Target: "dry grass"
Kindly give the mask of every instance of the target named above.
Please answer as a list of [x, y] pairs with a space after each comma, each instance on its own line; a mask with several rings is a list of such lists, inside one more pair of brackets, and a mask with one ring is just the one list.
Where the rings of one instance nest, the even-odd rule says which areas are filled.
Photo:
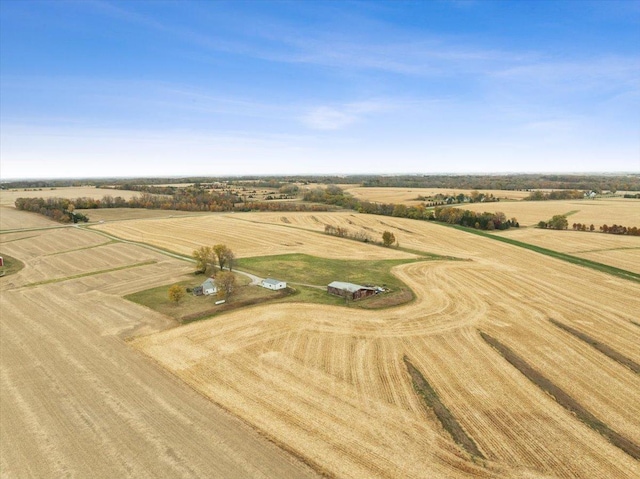
[[138, 220], [193, 216], [206, 215], [211, 213], [179, 211], [173, 210], [155, 210], [135, 208], [111, 208], [107, 209], [81, 209], [77, 211], [88, 216], [90, 222], [109, 221]]
[[14, 206], [0, 206], [0, 232], [18, 229], [29, 228], [44, 228], [56, 226], [60, 226], [60, 224], [43, 216], [36, 213], [27, 213], [16, 210]]
[[[632, 478], [639, 473], [638, 463], [565, 410], [503, 360], [475, 331], [479, 328], [506, 345], [605, 424], [635, 443], [640, 443], [640, 378], [635, 373], [549, 323], [549, 316], [575, 327], [638, 363], [640, 330], [633, 324], [640, 306], [637, 284], [572, 265], [527, 250], [425, 222], [341, 213], [307, 214], [247, 215], [243, 218], [264, 222], [262, 237], [276, 239], [284, 228], [306, 228], [317, 231], [327, 224], [393, 231], [403, 245], [424, 251], [473, 259], [468, 262], [425, 262], [397, 266], [393, 272], [417, 293], [414, 303], [383, 311], [346, 310], [339, 307], [292, 304], [261, 306], [135, 340], [135, 345], [197, 390], [260, 429], [265, 434], [338, 477], [524, 477]], [[481, 465], [456, 446], [415, 393], [402, 359], [407, 354], [467, 434], [473, 438], [486, 460]], [[344, 249], [354, 242], [338, 240]], [[271, 220], [282, 226], [274, 230]]]

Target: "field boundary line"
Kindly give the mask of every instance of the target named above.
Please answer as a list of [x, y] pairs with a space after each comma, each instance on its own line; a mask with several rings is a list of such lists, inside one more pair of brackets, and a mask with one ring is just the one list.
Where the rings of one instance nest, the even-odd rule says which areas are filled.
[[584, 424], [608, 439], [611, 444], [617, 447], [636, 460], [640, 460], [640, 447], [632, 441], [613, 430], [606, 424], [600, 420], [580, 404], [571, 396], [534, 368], [507, 346], [486, 333], [479, 331], [480, 335], [485, 342], [494, 349], [509, 363], [541, 390], [552, 397], [558, 405], [562, 406], [566, 411], [573, 415]]
[[471, 228], [467, 228], [462, 226], [437, 223], [442, 226], [453, 228], [462, 231], [499, 241], [526, 249], [551, 257], [567, 262], [602, 272], [624, 279], [640, 283], [640, 274], [612, 266], [549, 249], [502, 236], [489, 233]]
[[66, 277], [58, 278], [54, 278], [49, 280], [45, 280], [37, 282], [25, 284], [20, 288], [26, 288], [61, 282], [67, 281], [84, 277], [92, 276], [106, 273], [128, 269], [143, 266], [145, 266], [158, 263], [156, 260], [148, 260], [148, 261], [137, 263], [109, 269], [83, 273]]

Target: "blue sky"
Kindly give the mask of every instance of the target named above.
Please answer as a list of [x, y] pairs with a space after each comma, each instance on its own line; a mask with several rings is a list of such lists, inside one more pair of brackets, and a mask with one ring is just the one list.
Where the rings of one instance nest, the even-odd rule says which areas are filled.
[[640, 172], [640, 1], [458, 1], [386, 2], [362, 1], [228, 2], [0, 0], [0, 178], [289, 174], [552, 172]]

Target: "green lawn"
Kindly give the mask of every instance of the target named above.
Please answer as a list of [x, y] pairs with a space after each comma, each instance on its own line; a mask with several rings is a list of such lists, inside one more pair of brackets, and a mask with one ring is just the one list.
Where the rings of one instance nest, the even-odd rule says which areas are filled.
[[365, 260], [341, 260], [321, 258], [303, 254], [288, 254], [282, 255], [238, 259], [237, 264], [238, 269], [248, 271], [262, 277], [269, 277], [293, 283], [316, 285], [323, 287], [334, 281], [341, 281], [364, 285], [386, 286], [391, 289], [407, 288], [401, 281], [391, 274], [391, 269], [397, 265], [419, 261], [424, 261], [428, 258], [371, 261]]
[[17, 259], [2, 253], [0, 254], [3, 258], [4, 266], [0, 268], [0, 276], [7, 276], [15, 273], [19, 271], [24, 267], [24, 263]]

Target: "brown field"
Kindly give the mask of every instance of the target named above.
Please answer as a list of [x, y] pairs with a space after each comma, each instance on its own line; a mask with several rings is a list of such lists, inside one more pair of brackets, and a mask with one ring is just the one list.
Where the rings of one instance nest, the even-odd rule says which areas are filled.
[[59, 188], [27, 189], [20, 189], [0, 190], [0, 205], [14, 205], [16, 199], [21, 197], [30, 198], [55, 198], [55, 197], [72, 199], [84, 197], [100, 199], [104, 196], [120, 196], [125, 199], [129, 199], [135, 196], [139, 196], [140, 192], [89, 187], [63, 187]]
[[[305, 464], [258, 435], [252, 428], [219, 408], [130, 347], [123, 338], [155, 332], [176, 325], [169, 318], [122, 299], [123, 294], [183, 279], [193, 269], [190, 265], [135, 246], [118, 243], [106, 244], [103, 236], [76, 228], [67, 228], [1, 235], [2, 251], [26, 263], [24, 270], [0, 280], [0, 478], [90, 477], [94, 478], [221, 477], [229, 478], [318, 477]], [[24, 288], [34, 280], [47, 281], [124, 265], [135, 265], [149, 258], [156, 263]], [[25, 223], [29, 224], [31, 214], [15, 212]]]
[[487, 211], [491, 212], [498, 211], [504, 212], [508, 218], [516, 217], [521, 226], [528, 226], [535, 225], [542, 220], [549, 220], [553, 215], [569, 214], [568, 218], [569, 224], [578, 223], [594, 224], [596, 228], [605, 224], [609, 225], [616, 224], [630, 227], [635, 226], [640, 227], [640, 201], [621, 198], [601, 198], [592, 200], [527, 201], [518, 202], [480, 203], [461, 205], [462, 208], [480, 212]]
[[[582, 232], [570, 230], [562, 231], [546, 230], [534, 228], [513, 229], [499, 234], [517, 240], [580, 257], [634, 272], [640, 273], [640, 238], [632, 236], [605, 234], [594, 232]], [[636, 224], [640, 224], [639, 220]]]
[[[170, 318], [121, 299], [124, 294], [182, 280], [193, 266], [140, 246], [113, 241], [88, 229], [68, 228], [0, 235], [2, 250], [26, 263], [24, 270], [1, 280], [0, 422], [0, 477], [314, 477], [296, 457], [332, 478], [634, 478], [640, 476], [640, 463], [583, 423], [525, 377], [479, 336], [482, 330], [510, 348], [604, 424], [631, 441], [640, 445], [640, 376], [549, 321], [550, 317], [640, 363], [640, 328], [635, 324], [640, 303], [639, 284], [546, 257], [534, 252], [428, 222], [342, 212], [336, 213], [245, 213], [117, 221], [95, 226], [99, 230], [189, 255], [199, 245], [226, 243], [240, 256], [304, 253], [331, 258], [370, 259], [411, 257], [405, 252], [319, 234], [327, 224], [365, 231], [378, 240], [384, 230], [392, 231], [403, 247], [469, 260], [416, 262], [395, 267], [394, 273], [414, 291], [417, 299], [400, 307], [376, 311], [296, 303], [259, 305], [177, 328]], [[454, 442], [413, 388], [403, 356], [417, 368], [486, 459], [474, 458]]]
[[166, 218], [203, 215], [211, 214], [206, 212], [194, 212], [170, 210], [131, 208], [110, 208], [106, 209], [78, 209], [77, 211], [88, 216], [90, 222], [109, 221], [136, 220]]
[[[430, 188], [405, 188], [383, 187], [365, 187], [349, 185], [342, 185], [343, 189], [358, 199], [381, 203], [400, 203], [408, 205], [416, 205], [424, 202], [415, 200], [418, 196], [429, 197], [439, 194], [456, 196], [461, 193], [469, 195], [474, 190], [464, 189]], [[524, 191], [494, 190], [476, 190], [486, 195], [493, 194], [496, 198], [512, 200], [520, 200], [529, 196], [530, 192]]]
[[231, 247], [238, 257], [273, 255], [289, 253], [305, 253], [328, 258], [361, 259], [409, 258], [415, 256], [399, 251], [385, 249], [372, 245], [343, 240], [322, 234], [279, 225], [262, 224], [260, 213], [236, 213], [234, 214], [212, 214], [198, 217], [107, 223], [92, 227], [128, 240], [140, 241], [164, 248], [186, 255], [191, 255], [194, 250], [201, 246], [223, 243]]
[[17, 229], [32, 228], [42, 228], [60, 226], [60, 224], [43, 216], [36, 213], [27, 213], [16, 210], [15, 207], [5, 206], [0, 206], [0, 232]]
[[[631, 478], [640, 475], [640, 464], [568, 412], [515, 369], [479, 336], [479, 329], [488, 333], [517, 353], [601, 421], [636, 444], [640, 444], [640, 376], [549, 322], [550, 317], [581, 331], [635, 361], [640, 361], [640, 328], [633, 324], [640, 309], [640, 289], [637, 284], [543, 256], [537, 253], [429, 223], [344, 213], [306, 214], [247, 215], [242, 218], [263, 223], [262, 236], [279, 242], [282, 232], [299, 228], [320, 231], [326, 223], [376, 232], [391, 230], [404, 246], [429, 252], [469, 258], [467, 262], [435, 261], [397, 266], [394, 272], [414, 290], [418, 299], [406, 306], [375, 312], [314, 305], [293, 304], [260, 306], [134, 340], [134, 345], [195, 389], [335, 477], [494, 477]], [[474, 460], [453, 442], [415, 393], [403, 361], [404, 354], [418, 368], [487, 460]], [[192, 232], [188, 228], [174, 229], [176, 250]], [[251, 236], [260, 230], [260, 223], [249, 223]], [[262, 248], [245, 245], [245, 255]], [[338, 239], [346, 249], [358, 243]], [[317, 256], [328, 254], [319, 245]]]

